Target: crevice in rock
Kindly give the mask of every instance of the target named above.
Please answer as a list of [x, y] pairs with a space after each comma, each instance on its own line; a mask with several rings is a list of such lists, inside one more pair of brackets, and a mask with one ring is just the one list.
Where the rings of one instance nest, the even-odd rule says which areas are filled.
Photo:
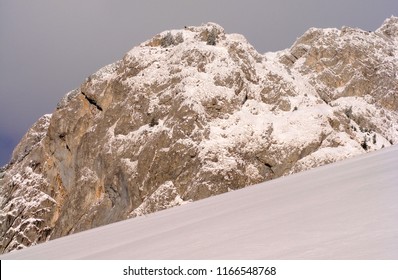
[[9, 188], [10, 188], [8, 193], [10, 194], [6, 197], [5, 203], [4, 201], [3, 205], [7, 205], [13, 198], [13, 197], [14, 196], [10, 195], [14, 193], [18, 186], [15, 182], [12, 181], [12, 182], [8, 184]]
[[12, 228], [14, 224], [17, 219], [18, 218], [22, 216], [24, 211], [25, 211], [26, 207], [25, 205], [20, 212], [16, 215], [10, 224], [9, 228]]
[[59, 134], [58, 136], [61, 140], [65, 140], [66, 133], [62, 132], [64, 133]]
[[66, 236], [70, 235], [73, 231], [74, 230], [73, 226], [67, 231]]
[[9, 240], [5, 245], [2, 250], [2, 254], [3, 253], [7, 252], [7, 249], [13, 240], [15, 236], [18, 232], [16, 230], [12, 235]]
[[256, 160], [265, 166], [265, 168], [269, 170], [272, 174], [273, 177], [275, 175], [274, 166], [270, 164], [264, 160], [262, 159], [258, 156], [256, 156]]
[[263, 163], [264, 165], [265, 166], [271, 171], [272, 175], [270, 176], [274, 176], [275, 174], [274, 170], [272, 165], [268, 163]]
[[[15, 218], [10, 221], [10, 226], [8, 228], [6, 232], [8, 232], [13, 226], [18, 217], [21, 217], [23, 213], [26, 208], [26, 207], [27, 206], [23, 207], [21, 211], [15, 216], [13, 217]], [[19, 231], [14, 231], [14, 232], [11, 237], [7, 243], [3, 248], [3, 253], [7, 251], [7, 249], [13, 240], [15, 236]]]
[[159, 124], [159, 121], [154, 117], [152, 118], [151, 119], [151, 120], [149, 124], [150, 127], [153, 127]]
[[66, 142], [66, 138], [64, 137], [66, 137], [66, 133], [64, 132], [63, 132], [58, 135], [59, 139], [62, 139], [60, 140], [64, 141], [66, 149], [70, 152], [71, 152], [70, 148]]
[[46, 227], [40, 230], [40, 235], [38, 240], [39, 242], [46, 241], [50, 240], [52, 232], [53, 232], [53, 229], [49, 227]]
[[267, 163], [264, 163], [265, 166], [271, 169], [272, 169], [273, 166]]
[[248, 96], [247, 91], [242, 102], [242, 105], [244, 105], [248, 99]]
[[114, 207], [116, 203], [116, 199], [120, 196], [117, 190], [114, 186], [110, 185], [106, 185], [105, 188], [105, 192], [110, 200], [112, 205], [112, 207]]
[[29, 167], [33, 168], [32, 169], [32, 170], [36, 170], [36, 168], [42, 163], [35, 161], [31, 160], [29, 163]]
[[95, 106], [99, 111], [103, 111], [102, 107], [97, 103], [97, 101], [89, 97], [82, 91], [81, 92], [81, 93], [90, 104]]

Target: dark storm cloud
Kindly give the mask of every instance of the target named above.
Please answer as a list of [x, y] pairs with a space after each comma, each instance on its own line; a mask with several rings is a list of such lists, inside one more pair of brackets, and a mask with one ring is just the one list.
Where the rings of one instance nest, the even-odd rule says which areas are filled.
[[212, 1], [163, 1], [159, 0], [133, 1], [95, 1], [91, 0], [77, 1], [42, 1], [0, 0], [0, 166], [7, 162], [11, 153], [11, 147], [15, 145], [27, 130], [41, 115], [52, 112], [60, 98], [67, 92], [79, 86], [84, 79], [101, 67], [121, 58], [129, 49], [163, 30], [181, 28], [185, 25], [198, 25], [209, 21], [216, 22], [224, 27], [228, 33], [242, 33], [259, 52], [273, 51], [289, 47], [297, 38], [310, 27], [340, 27], [344, 25], [373, 30], [380, 26], [384, 19], [394, 14], [398, 14], [396, 1], [359, 1], [317, 1], [313, 0], [299, 1], [283, 1], [279, 0], [267, 1]]

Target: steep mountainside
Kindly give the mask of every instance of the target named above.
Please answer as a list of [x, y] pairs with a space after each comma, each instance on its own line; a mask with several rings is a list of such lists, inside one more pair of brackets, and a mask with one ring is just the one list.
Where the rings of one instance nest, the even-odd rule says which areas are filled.
[[6, 252], [87, 229], [211, 196], [385, 147], [398, 143], [398, 18], [391, 17], [374, 33], [351, 28], [333, 29], [310, 29], [288, 50], [260, 55], [241, 35], [225, 33], [220, 26], [210, 23], [202, 26], [164, 32], [128, 52], [123, 59], [101, 69], [90, 77], [77, 89], [69, 93], [60, 101], [52, 115], [45, 115], [30, 129], [15, 149], [10, 163], [0, 170], [0, 252]]
[[[1, 256], [2, 259], [92, 259], [154, 260], [165, 259], [186, 260], [215, 259], [272, 260], [276, 259], [333, 260], [398, 260], [398, 205], [396, 201], [398, 194], [398, 174], [395, 169], [398, 164], [398, 144], [384, 149], [332, 164], [213, 197], [163, 211], [85, 231]], [[380, 279], [394, 279], [398, 277], [381, 277]], [[340, 278], [336, 276], [328, 279]]]

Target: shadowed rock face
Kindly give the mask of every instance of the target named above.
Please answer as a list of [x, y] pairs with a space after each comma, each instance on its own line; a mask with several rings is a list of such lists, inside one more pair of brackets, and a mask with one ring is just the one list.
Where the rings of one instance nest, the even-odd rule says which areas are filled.
[[42, 117], [27, 133], [15, 149], [10, 163], [1, 169], [0, 178], [0, 252], [6, 252], [87, 229], [160, 210], [211, 196], [385, 147], [398, 142], [398, 81], [398, 18], [390, 18], [375, 32], [366, 32], [356, 29], [309, 29], [289, 50], [261, 55], [239, 34], [226, 34], [220, 26], [210, 23], [202, 26], [164, 32], [128, 52], [123, 59], [101, 69], [90, 77], [77, 89], [67, 94], [59, 103], [53, 114]]

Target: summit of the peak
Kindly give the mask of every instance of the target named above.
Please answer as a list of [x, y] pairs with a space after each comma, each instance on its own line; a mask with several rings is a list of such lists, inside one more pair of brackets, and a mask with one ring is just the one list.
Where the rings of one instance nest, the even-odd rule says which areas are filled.
[[394, 16], [390, 16], [392, 17], [386, 19], [381, 26], [376, 32], [377, 32], [381, 33], [389, 38], [393, 39], [398, 40], [398, 17]]

